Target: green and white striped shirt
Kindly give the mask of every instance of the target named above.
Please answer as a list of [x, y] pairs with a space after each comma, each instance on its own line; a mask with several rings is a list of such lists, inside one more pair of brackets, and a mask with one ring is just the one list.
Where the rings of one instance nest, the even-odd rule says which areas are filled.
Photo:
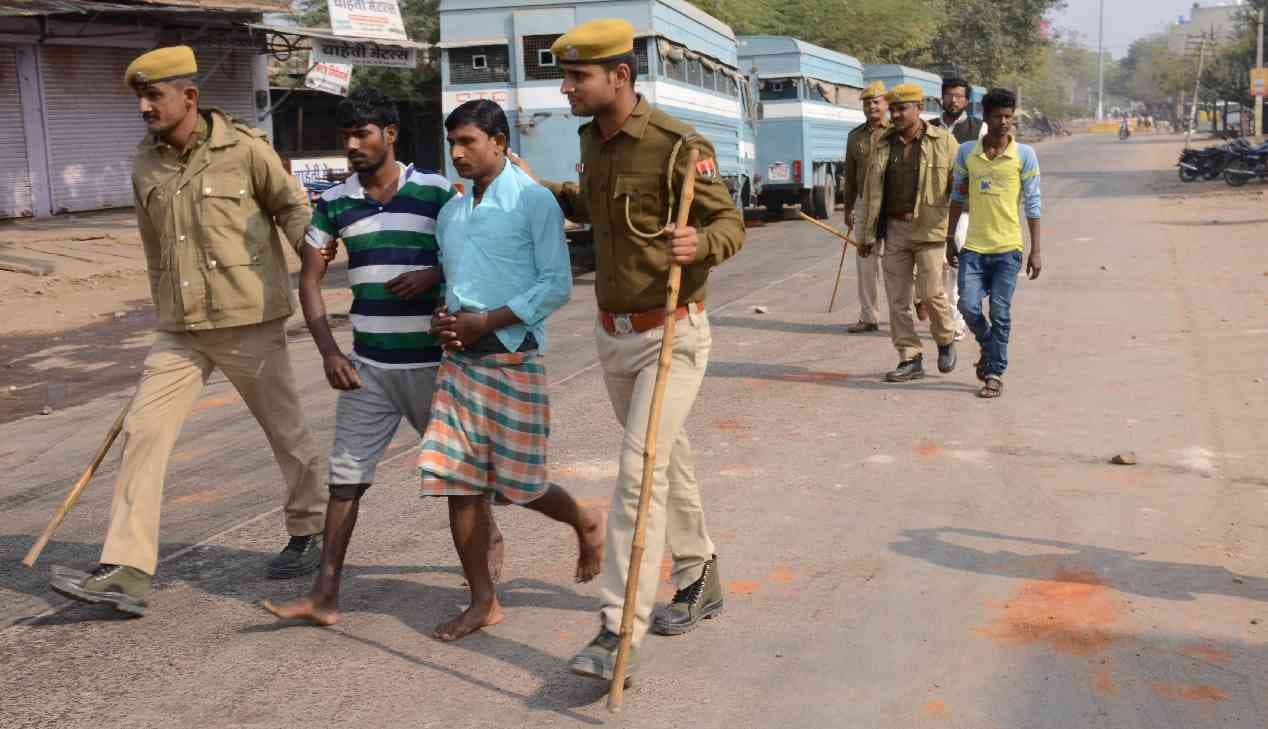
[[326, 191], [317, 202], [306, 238], [308, 244], [321, 249], [333, 238], [342, 239], [348, 250], [348, 274], [354, 298], [350, 315], [354, 336], [354, 353], [359, 360], [374, 366], [399, 369], [436, 366], [442, 358], [442, 346], [429, 332], [431, 315], [444, 300], [443, 284], [407, 301], [386, 290], [385, 283], [403, 273], [439, 265], [439, 250], [435, 234], [436, 218], [442, 206], [457, 193], [443, 176], [401, 166], [398, 192], [384, 205], [367, 196], [355, 173], [344, 182]]

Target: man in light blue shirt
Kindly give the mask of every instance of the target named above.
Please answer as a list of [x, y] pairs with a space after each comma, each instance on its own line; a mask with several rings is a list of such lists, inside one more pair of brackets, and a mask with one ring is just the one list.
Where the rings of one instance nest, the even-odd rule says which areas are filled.
[[459, 174], [473, 181], [472, 195], [450, 199], [437, 218], [437, 236], [446, 283], [446, 305], [432, 317], [432, 331], [446, 350], [437, 379], [432, 414], [418, 461], [423, 495], [448, 497], [452, 536], [472, 595], [468, 608], [433, 631], [436, 638], [451, 641], [504, 619], [487, 563], [492, 520], [482, 517], [483, 500], [524, 505], [572, 527], [577, 535], [580, 553], [574, 576], [579, 583], [593, 579], [600, 571], [605, 527], [603, 511], [582, 509], [566, 490], [547, 481], [546, 452], [550, 416], [545, 369], [538, 358], [546, 345], [545, 320], [569, 299], [572, 281], [562, 213], [553, 195], [506, 159], [509, 124], [500, 106], [489, 100], [475, 100], [458, 106], [445, 121], [451, 158]]

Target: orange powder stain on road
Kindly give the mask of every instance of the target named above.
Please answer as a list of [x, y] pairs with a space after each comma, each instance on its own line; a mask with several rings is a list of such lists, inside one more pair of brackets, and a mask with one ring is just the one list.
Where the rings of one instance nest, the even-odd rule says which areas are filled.
[[793, 570], [786, 564], [781, 563], [776, 565], [768, 577], [774, 584], [785, 586], [790, 584], [795, 580], [796, 576]]
[[1180, 652], [1183, 655], [1201, 660], [1210, 663], [1218, 665], [1226, 665], [1231, 662], [1232, 656], [1227, 652], [1214, 648], [1208, 644], [1191, 644], [1182, 648]]
[[221, 494], [212, 490], [204, 490], [187, 494], [172, 498], [169, 503], [172, 505], [197, 505], [213, 503], [222, 499]]
[[731, 594], [744, 595], [750, 595], [759, 591], [761, 586], [759, 582], [755, 581], [731, 581], [728, 585], [728, 590]]
[[1150, 686], [1161, 698], [1172, 700], [1182, 700], [1203, 703], [1217, 703], [1225, 700], [1229, 697], [1225, 692], [1213, 686], [1204, 684], [1177, 684], [1155, 683]]
[[918, 455], [924, 458], [932, 458], [937, 456], [940, 454], [941, 450], [936, 444], [930, 441], [923, 441], [915, 447], [914, 452]]
[[1113, 679], [1112, 672], [1107, 666], [1102, 666], [1093, 675], [1092, 684], [1094, 689], [1098, 694], [1106, 696], [1117, 696], [1119, 692], [1118, 688]]
[[1094, 574], [1085, 570], [1059, 569], [1052, 580], [1031, 581], [1024, 584], [1008, 602], [994, 605], [1000, 612], [989, 626], [977, 629], [979, 634], [1004, 643], [1019, 645], [1044, 644], [1058, 653], [1086, 656], [1106, 650], [1114, 640], [1112, 628], [1124, 613], [1124, 606]]
[[950, 712], [946, 704], [943, 700], [935, 699], [926, 703], [922, 709], [925, 716], [938, 719], [946, 719], [950, 718]]
[[235, 392], [231, 392], [223, 395], [214, 396], [202, 399], [195, 404], [192, 410], [193, 413], [199, 413], [204, 411], [223, 407], [241, 402], [240, 396]]
[[726, 432], [736, 432], [749, 430], [749, 426], [737, 418], [727, 418], [723, 419], [716, 419], [714, 422], [714, 427], [719, 430]]

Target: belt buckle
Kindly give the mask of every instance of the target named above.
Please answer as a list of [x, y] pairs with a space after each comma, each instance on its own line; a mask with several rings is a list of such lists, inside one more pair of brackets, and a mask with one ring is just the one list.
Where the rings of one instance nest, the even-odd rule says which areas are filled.
[[627, 335], [634, 332], [631, 315], [629, 314], [612, 315], [614, 329], [617, 334], [622, 335]]

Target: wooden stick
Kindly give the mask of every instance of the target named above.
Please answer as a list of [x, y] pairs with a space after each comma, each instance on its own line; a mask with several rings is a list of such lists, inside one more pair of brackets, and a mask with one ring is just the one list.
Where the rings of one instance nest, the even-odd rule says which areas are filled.
[[[613, 713], [618, 713], [622, 706], [625, 679], [635, 618], [639, 579], [645, 547], [645, 534], [652, 493], [660, 415], [672, 359], [681, 274], [681, 265], [671, 259], [666, 292], [664, 329], [646, 432], [639, 502], [631, 551], [620, 630], [620, 640], [609, 693], [608, 708]], [[689, 154], [686, 174], [682, 184], [676, 223], [677, 228], [686, 227], [694, 196], [694, 187], [699, 151], [693, 148]]]
[[[834, 309], [836, 300], [849, 246], [849, 242], [843, 242], [841, 256], [827, 313], [832, 313]], [[849, 232], [852, 232], [852, 226], [850, 230], [846, 235], [846, 241], [848, 241]]]
[[66, 497], [48, 525], [21, 562], [28, 567], [32, 567], [52, 536], [60, 526], [71, 508], [75, 504], [107, 454], [122, 429], [131, 405], [130, 400], [114, 422], [109, 432], [97, 451], [93, 459], [83, 472]]
[[803, 213], [799, 213], [800, 217], [804, 220], [813, 224], [827, 232], [843, 240], [849, 245], [859, 246], [858, 242], [851, 238], [849, 233], [842, 233], [836, 229], [813, 218]]

